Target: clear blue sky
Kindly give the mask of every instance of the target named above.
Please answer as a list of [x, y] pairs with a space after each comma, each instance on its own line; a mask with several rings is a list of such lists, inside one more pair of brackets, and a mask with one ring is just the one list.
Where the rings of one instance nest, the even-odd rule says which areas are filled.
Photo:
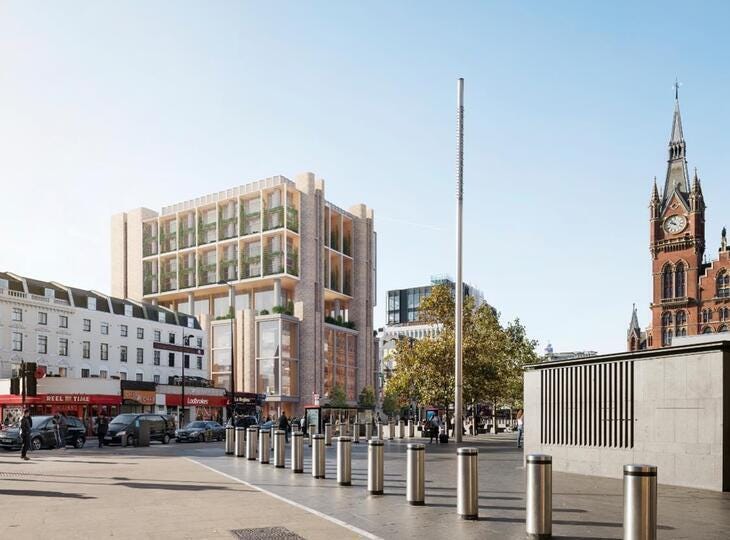
[[729, 222], [730, 110], [729, 6], [724, 2], [351, 2], [4, 2], [0, 6], [0, 218], [2, 270], [109, 291], [109, 218], [112, 213], [142, 205], [153, 208], [268, 176], [311, 170], [327, 179], [327, 197], [343, 208], [362, 201], [375, 209], [379, 239], [379, 294], [376, 322], [383, 323], [385, 290], [427, 283], [433, 273], [454, 273], [455, 80], [466, 78], [465, 274], [507, 318], [519, 316], [542, 347], [551, 339], [556, 350], [587, 349], [609, 352], [623, 349], [632, 302], [638, 302], [641, 325], [647, 324], [650, 295], [647, 208], [652, 176], [663, 179], [673, 103], [672, 82], [678, 77], [690, 168], [698, 166], [708, 206], [708, 251], [715, 253], [722, 225]]

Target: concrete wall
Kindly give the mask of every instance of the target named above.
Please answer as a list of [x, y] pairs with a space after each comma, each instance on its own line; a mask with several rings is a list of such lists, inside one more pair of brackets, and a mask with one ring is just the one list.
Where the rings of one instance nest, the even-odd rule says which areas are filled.
[[[722, 491], [730, 491], [730, 426], [726, 420], [730, 415], [730, 341], [681, 346], [649, 351], [595, 357], [573, 361], [543, 363], [525, 372], [525, 453], [547, 453], [553, 456], [553, 468], [557, 471], [621, 478], [623, 464], [646, 463], [658, 466], [659, 483]], [[541, 429], [543, 421], [542, 372], [569, 366], [588, 366], [627, 360], [634, 362], [633, 413], [634, 436], [632, 448], [613, 448], [590, 445], [567, 445], [545, 444], [541, 443]]]

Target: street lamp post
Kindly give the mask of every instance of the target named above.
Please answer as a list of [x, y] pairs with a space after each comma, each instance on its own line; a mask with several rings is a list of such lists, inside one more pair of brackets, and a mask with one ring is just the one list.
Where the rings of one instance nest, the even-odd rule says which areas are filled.
[[[184, 426], [185, 416], [185, 361], [186, 354], [183, 350], [182, 363], [181, 400], [181, 410], [179, 418], [179, 425], [181, 428]], [[190, 340], [195, 336], [191, 335], [185, 335], [184, 331], [183, 329], [183, 334], [182, 343], [184, 347], [189, 347]]]
[[457, 225], [456, 242], [457, 246], [456, 259], [455, 344], [455, 393], [454, 416], [454, 433], [456, 443], [462, 443], [462, 387], [463, 383], [462, 376], [462, 314], [463, 295], [462, 272], [463, 200], [463, 131], [464, 107], [463, 103], [464, 91], [464, 79], [459, 77], [457, 85]]

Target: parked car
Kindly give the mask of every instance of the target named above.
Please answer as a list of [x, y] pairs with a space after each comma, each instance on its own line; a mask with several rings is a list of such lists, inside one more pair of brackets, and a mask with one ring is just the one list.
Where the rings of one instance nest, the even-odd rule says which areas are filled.
[[189, 423], [183, 428], [177, 430], [175, 436], [177, 442], [203, 442], [210, 440], [222, 441], [225, 437], [225, 427], [216, 422], [210, 421], [194, 421]]
[[105, 444], [121, 444], [125, 446], [134, 445], [138, 438], [139, 430], [139, 423], [143, 421], [150, 423], [150, 441], [156, 440], [166, 444], [175, 436], [175, 422], [173, 416], [148, 413], [124, 413], [113, 418], [109, 424], [107, 434], [105, 437]]
[[[242, 427], [247, 428], [253, 426], [258, 426], [258, 419], [254, 416], [237, 416], [234, 423], [235, 427]], [[231, 425], [231, 421], [230, 418], [227, 425]]]
[[[32, 416], [31, 441], [31, 446], [32, 450], [39, 450], [45, 448], [56, 448], [55, 424], [53, 416]], [[70, 445], [76, 448], [82, 448], [86, 440], [86, 429], [82, 421], [76, 417], [66, 416], [67, 424], [65, 441], [66, 445]], [[7, 449], [20, 449], [22, 444], [20, 434], [19, 424], [6, 428], [0, 431], [0, 446]]]

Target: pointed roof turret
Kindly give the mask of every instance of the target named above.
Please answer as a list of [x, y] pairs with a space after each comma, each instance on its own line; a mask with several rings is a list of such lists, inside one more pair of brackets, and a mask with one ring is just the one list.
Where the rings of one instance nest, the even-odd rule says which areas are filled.
[[630, 338], [632, 334], [640, 335], [641, 331], [639, 326], [636, 306], [634, 302], [633, 306], [631, 319], [628, 331], [628, 337]]
[[675, 81], [675, 105], [673, 117], [672, 127], [668, 149], [668, 163], [667, 172], [663, 194], [662, 207], [663, 211], [674, 193], [677, 193], [686, 205], [689, 192], [689, 180], [686, 161], [686, 144], [683, 137], [683, 133], [681, 116], [678, 98], [678, 93], [679, 83]]
[[650, 201], [653, 203], [659, 201], [659, 196], [657, 183], [656, 179], [656, 175], [653, 180], [653, 184], [651, 197]]

